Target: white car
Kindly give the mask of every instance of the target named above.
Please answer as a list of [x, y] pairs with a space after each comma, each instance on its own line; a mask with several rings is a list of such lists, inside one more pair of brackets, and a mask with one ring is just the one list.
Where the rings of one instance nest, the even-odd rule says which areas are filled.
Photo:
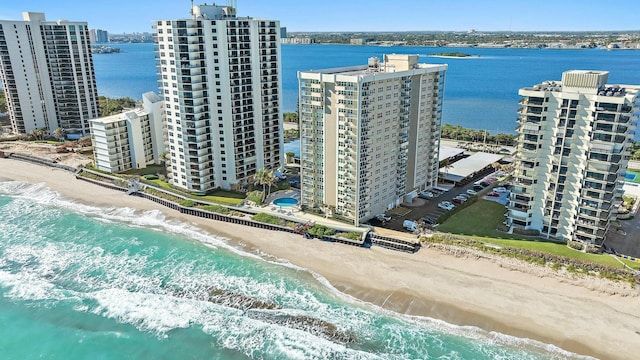
[[472, 195], [472, 196], [477, 194], [477, 191], [476, 191], [472, 189], [468, 189], [466, 192], [467, 194]]
[[376, 219], [382, 222], [386, 222], [391, 221], [392, 218], [391, 217], [384, 214], [378, 214], [377, 216], [376, 214]]
[[501, 193], [506, 193], [508, 190], [506, 188], [502, 187], [497, 187], [493, 189], [494, 192]]
[[438, 204], [438, 208], [449, 211], [456, 207], [455, 206], [455, 205], [447, 201], [446, 201]]
[[418, 229], [418, 225], [416, 222], [409, 220], [404, 220], [403, 223], [403, 228], [404, 228], [409, 231], [413, 232], [417, 230]]
[[434, 194], [430, 192], [426, 191], [423, 191], [419, 193], [419, 197], [427, 199], [430, 199], [434, 197]]

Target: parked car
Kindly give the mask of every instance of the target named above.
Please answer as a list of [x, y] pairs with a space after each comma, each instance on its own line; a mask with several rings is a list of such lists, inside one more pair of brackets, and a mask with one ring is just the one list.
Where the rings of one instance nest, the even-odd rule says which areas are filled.
[[384, 223], [385, 222], [391, 221], [392, 219], [391, 217], [384, 214], [378, 214], [377, 216], [376, 214], [376, 219]]
[[473, 186], [472, 189], [476, 191], [480, 191], [484, 189], [485, 188], [481, 185], [479, 184], [477, 184]]
[[441, 201], [438, 205], [438, 208], [449, 211], [456, 207], [455, 206], [453, 203], [446, 201], [442, 202]]
[[484, 187], [482, 188], [487, 187], [490, 185], [491, 185], [491, 184], [485, 181], [483, 181], [478, 184]]
[[476, 191], [472, 189], [468, 189], [466, 192], [467, 194], [472, 195], [472, 196], [477, 194], [477, 191]]
[[403, 223], [403, 228], [407, 230], [412, 232], [417, 230], [418, 228], [418, 224], [415, 222], [411, 220], [404, 220]]
[[466, 200], [464, 200], [460, 198], [456, 197], [457, 198], [453, 198], [452, 201], [455, 204], [461, 204]]
[[496, 182], [497, 181], [496, 179], [488, 178], [486, 179], [484, 179], [484, 181], [489, 183], [492, 184]]
[[418, 196], [425, 199], [430, 199], [434, 197], [434, 194], [428, 191], [421, 191]]
[[494, 197], [499, 197], [500, 195], [499, 193], [492, 191], [493, 192], [489, 192], [487, 195], [487, 196]]
[[437, 220], [435, 218], [431, 217], [424, 217], [422, 220], [427, 224], [431, 225], [435, 225], [437, 222]]
[[468, 194], [460, 194], [455, 197], [460, 197], [465, 199], [466, 200], [467, 200], [472, 196]]
[[504, 193], [508, 191], [506, 188], [502, 187], [497, 187], [492, 190], [495, 192], [500, 193]]

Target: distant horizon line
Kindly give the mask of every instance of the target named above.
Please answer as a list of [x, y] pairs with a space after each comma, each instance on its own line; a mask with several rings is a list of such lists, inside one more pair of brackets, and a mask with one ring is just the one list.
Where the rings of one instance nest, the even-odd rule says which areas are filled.
[[[347, 30], [308, 31], [301, 30], [295, 31], [287, 29], [287, 33], [294, 34], [331, 34], [335, 33], [354, 34], [378, 34], [401, 33], [467, 33], [471, 30], [477, 34], [499, 34], [503, 33], [520, 34], [602, 34], [625, 33], [638, 33], [640, 36], [640, 29], [630, 30], [478, 30], [473, 28], [465, 30], [396, 30], [369, 31]], [[112, 34], [118, 35], [123, 34], [140, 34], [149, 33], [153, 35], [154, 31], [133, 31], [117, 32], [95, 27], [90, 29], [105, 30]]]

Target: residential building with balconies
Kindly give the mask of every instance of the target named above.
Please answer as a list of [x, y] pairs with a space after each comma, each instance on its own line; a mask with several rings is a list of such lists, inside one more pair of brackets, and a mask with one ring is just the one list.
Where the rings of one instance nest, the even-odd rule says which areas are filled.
[[320, 209], [331, 207], [336, 214], [348, 219], [357, 225], [416, 196], [418, 190], [436, 186], [438, 177], [438, 158], [446, 65], [419, 64], [417, 55], [384, 55], [384, 62], [372, 57], [366, 65], [313, 71], [299, 72], [299, 104], [301, 140], [301, 204], [306, 207]]
[[95, 165], [97, 169], [113, 173], [123, 172], [132, 169], [141, 169], [153, 164], [161, 164], [163, 160], [164, 145], [163, 126], [163, 102], [157, 94], [151, 92], [143, 94], [143, 108], [127, 110], [119, 114], [89, 120], [90, 125]]
[[637, 99], [640, 86], [630, 85], [607, 84], [609, 72], [573, 70], [564, 72], [561, 81], [546, 81], [541, 84], [519, 90], [521, 105], [518, 130], [518, 146], [513, 188], [510, 197], [508, 223], [515, 227], [537, 230], [545, 237], [566, 241], [580, 241], [599, 245], [604, 241], [611, 222], [616, 219], [616, 210], [621, 201], [622, 187], [630, 153], [631, 140], [634, 135], [638, 117]]
[[7, 105], [14, 134], [27, 134], [37, 129], [45, 130], [51, 135], [57, 127], [63, 128], [69, 138], [78, 138], [89, 134], [88, 120], [99, 116], [98, 99], [90, 42], [89, 30], [86, 22], [54, 21], [46, 21], [43, 13], [23, 12], [24, 21], [0, 20], [0, 78], [6, 93]]
[[168, 154], [170, 162], [167, 171], [171, 184], [190, 190], [202, 192], [217, 188], [236, 190], [244, 188], [252, 179], [257, 170], [264, 168], [276, 170], [283, 166], [283, 147], [281, 101], [282, 90], [279, 34], [280, 28], [278, 21], [236, 16], [235, 6], [197, 5], [192, 8], [192, 17], [178, 20], [161, 20], [156, 22], [157, 63], [159, 88], [165, 103]]

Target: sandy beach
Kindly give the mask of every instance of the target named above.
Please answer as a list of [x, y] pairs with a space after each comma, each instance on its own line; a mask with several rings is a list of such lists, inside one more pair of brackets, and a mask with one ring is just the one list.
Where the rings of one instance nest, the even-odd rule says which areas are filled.
[[556, 345], [566, 350], [603, 359], [634, 359], [640, 352], [640, 290], [602, 279], [564, 276], [550, 270], [508, 259], [495, 258], [468, 252], [456, 252], [435, 248], [424, 248], [416, 254], [406, 254], [378, 248], [364, 249], [326, 242], [305, 240], [300, 236], [251, 228], [187, 216], [149, 201], [76, 180], [71, 173], [7, 159], [0, 159], [0, 179], [24, 181], [32, 183], [45, 183], [52, 189], [73, 200], [105, 207], [130, 207], [142, 211], [156, 209], [161, 211], [168, 217], [195, 224], [212, 234], [228, 238], [231, 243], [248, 251], [273, 256], [322, 275], [337, 289], [354, 297], [400, 313], [432, 317], [457, 325], [467, 325]]

